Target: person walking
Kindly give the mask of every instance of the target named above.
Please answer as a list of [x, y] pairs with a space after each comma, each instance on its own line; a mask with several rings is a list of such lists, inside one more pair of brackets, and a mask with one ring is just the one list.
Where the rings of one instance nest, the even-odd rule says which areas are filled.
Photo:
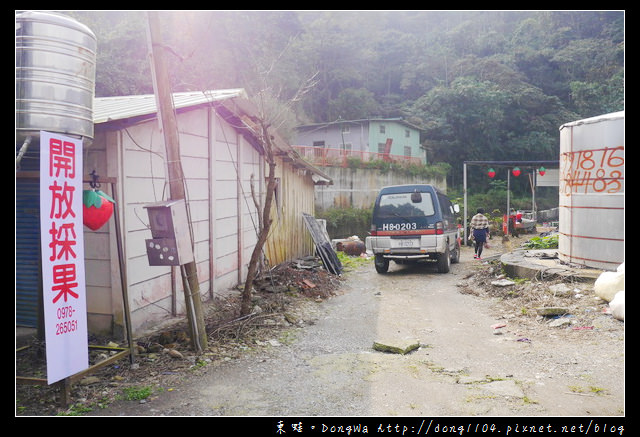
[[489, 223], [488, 219], [484, 214], [484, 208], [477, 208], [477, 214], [473, 216], [470, 222], [470, 226], [473, 236], [475, 245], [474, 249], [475, 249], [474, 259], [481, 259], [482, 252], [485, 244], [489, 236]]
[[[521, 222], [521, 214], [517, 214], [515, 210], [511, 208], [511, 213], [510, 213], [508, 225], [509, 233], [515, 238], [519, 238], [519, 233], [517, 227], [517, 223]], [[520, 218], [517, 217], [519, 216]]]

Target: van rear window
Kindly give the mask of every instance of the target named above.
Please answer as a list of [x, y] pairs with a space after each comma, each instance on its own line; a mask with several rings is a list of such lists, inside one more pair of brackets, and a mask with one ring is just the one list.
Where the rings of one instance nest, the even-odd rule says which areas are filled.
[[411, 193], [398, 193], [382, 195], [380, 198], [379, 209], [378, 213], [379, 217], [423, 217], [434, 215], [435, 212], [433, 204], [433, 200], [430, 193], [422, 192], [420, 202], [412, 202]]

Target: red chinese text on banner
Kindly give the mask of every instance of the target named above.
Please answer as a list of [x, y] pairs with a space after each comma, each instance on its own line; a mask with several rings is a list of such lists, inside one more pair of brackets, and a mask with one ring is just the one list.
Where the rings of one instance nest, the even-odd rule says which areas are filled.
[[41, 131], [40, 136], [40, 201], [43, 295], [47, 372], [47, 382], [51, 384], [88, 368], [88, 341], [82, 212], [83, 208], [82, 197], [82, 140], [54, 133]]

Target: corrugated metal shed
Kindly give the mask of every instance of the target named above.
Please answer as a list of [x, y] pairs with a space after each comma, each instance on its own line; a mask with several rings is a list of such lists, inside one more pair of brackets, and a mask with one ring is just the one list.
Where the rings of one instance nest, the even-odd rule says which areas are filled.
[[[224, 107], [236, 116], [236, 120], [256, 136], [255, 127], [250, 124], [244, 115], [256, 116], [257, 112], [248, 99], [244, 88], [234, 89], [173, 93], [173, 102], [176, 110], [180, 110], [204, 105], [219, 104]], [[94, 98], [93, 107], [94, 125], [99, 125], [120, 120], [140, 118], [145, 119], [156, 116], [157, 109], [156, 104], [156, 98], [154, 94], [138, 95]], [[319, 185], [332, 185], [332, 179], [316, 167], [306, 161], [288, 144], [281, 139], [274, 133], [276, 139], [275, 144], [279, 151], [278, 155], [292, 162], [295, 167], [304, 168], [311, 172], [314, 182]], [[233, 107], [222, 102], [234, 101]], [[244, 114], [235, 114], [239, 110]]]

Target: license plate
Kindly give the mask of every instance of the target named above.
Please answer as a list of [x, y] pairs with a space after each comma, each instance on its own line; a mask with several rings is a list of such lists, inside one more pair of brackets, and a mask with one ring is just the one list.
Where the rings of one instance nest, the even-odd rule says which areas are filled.
[[392, 240], [392, 247], [395, 248], [409, 248], [418, 247], [419, 245], [419, 239], [396, 239]]

